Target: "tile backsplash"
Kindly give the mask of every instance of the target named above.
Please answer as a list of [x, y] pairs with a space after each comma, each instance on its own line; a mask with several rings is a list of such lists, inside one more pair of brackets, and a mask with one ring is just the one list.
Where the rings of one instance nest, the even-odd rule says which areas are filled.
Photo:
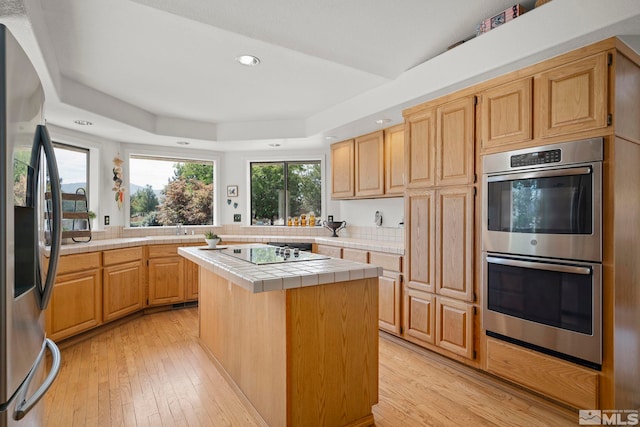
[[[319, 226], [313, 227], [256, 226], [250, 226], [234, 224], [226, 224], [222, 226], [182, 226], [182, 234], [202, 234], [206, 231], [210, 230], [217, 234], [230, 235], [289, 236], [302, 236], [327, 237], [331, 236], [331, 231]], [[400, 243], [404, 242], [404, 227], [386, 227], [348, 226], [337, 234], [341, 237], [368, 240], [395, 242]], [[172, 235], [176, 235], [176, 226], [137, 228], [126, 228], [122, 226], [106, 226], [101, 230], [92, 230], [92, 240], [99, 240], [121, 238]]]

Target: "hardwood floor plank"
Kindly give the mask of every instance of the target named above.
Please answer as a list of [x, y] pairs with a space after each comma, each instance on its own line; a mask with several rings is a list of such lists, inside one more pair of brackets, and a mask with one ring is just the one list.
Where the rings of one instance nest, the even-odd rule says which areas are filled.
[[[137, 427], [180, 426], [264, 426], [263, 421], [255, 417], [215, 365], [198, 341], [198, 318], [197, 307], [138, 316], [88, 338], [62, 347], [62, 367], [58, 378], [44, 399], [46, 426], [133, 426]], [[377, 427], [472, 426], [576, 426], [577, 414], [510, 386], [487, 375], [382, 334], [379, 343], [379, 403], [372, 408]]]

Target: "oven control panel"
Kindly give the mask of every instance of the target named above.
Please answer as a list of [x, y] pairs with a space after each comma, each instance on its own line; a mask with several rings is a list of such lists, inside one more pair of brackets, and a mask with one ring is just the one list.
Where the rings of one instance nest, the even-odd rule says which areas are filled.
[[553, 150], [533, 152], [510, 156], [510, 163], [511, 167], [518, 167], [560, 162], [561, 160], [561, 149], [555, 149]]

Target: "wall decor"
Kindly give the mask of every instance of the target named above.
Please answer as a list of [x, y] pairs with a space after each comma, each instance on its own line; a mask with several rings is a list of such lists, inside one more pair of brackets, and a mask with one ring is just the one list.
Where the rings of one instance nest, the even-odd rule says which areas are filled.
[[236, 185], [228, 185], [227, 188], [227, 197], [237, 197], [238, 195], [238, 186]]
[[113, 174], [113, 179], [114, 185], [112, 189], [115, 193], [115, 200], [118, 206], [118, 209], [121, 209], [123, 204], [124, 198], [125, 187], [122, 186], [123, 180], [123, 175], [122, 167], [123, 161], [118, 154], [113, 160], [114, 166], [112, 170]]
[[231, 201], [232, 203], [231, 199], [227, 199], [227, 204], [230, 205], [231, 205]]
[[239, 203], [235, 202], [233, 204], [234, 209], [237, 209], [238, 208], [238, 204]]

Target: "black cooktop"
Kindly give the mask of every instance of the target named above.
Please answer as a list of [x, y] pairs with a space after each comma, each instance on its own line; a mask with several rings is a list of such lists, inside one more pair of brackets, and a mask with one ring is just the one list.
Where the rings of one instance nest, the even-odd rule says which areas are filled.
[[290, 262], [319, 260], [330, 258], [326, 256], [305, 251], [301, 251], [296, 248], [280, 247], [270, 247], [244, 248], [229, 248], [221, 250], [220, 253], [240, 259], [257, 265], [285, 263]]

